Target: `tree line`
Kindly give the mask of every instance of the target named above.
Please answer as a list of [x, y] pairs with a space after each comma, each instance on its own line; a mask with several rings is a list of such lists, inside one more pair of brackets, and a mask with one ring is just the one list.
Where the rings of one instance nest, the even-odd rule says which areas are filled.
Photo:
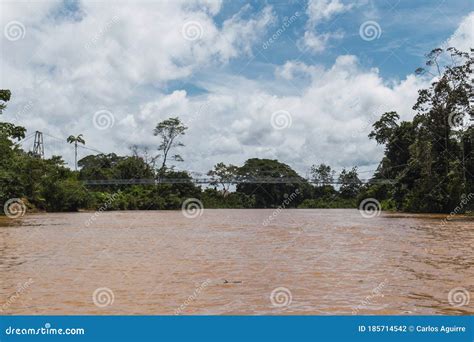
[[[149, 149], [132, 146], [130, 155], [120, 156], [114, 153], [89, 155], [77, 161], [77, 146], [87, 144], [82, 134], [68, 136], [67, 142], [75, 145], [75, 171], [68, 168], [60, 156], [42, 159], [19, 147], [18, 141], [25, 137], [26, 128], [5, 122], [0, 122], [0, 205], [12, 198], [20, 198], [29, 208], [50, 211], [73, 211], [81, 209], [97, 209], [107, 202], [107, 210], [140, 209], [179, 209], [187, 198], [198, 198], [206, 208], [278, 208], [285, 204], [285, 208], [355, 208], [364, 198], [373, 198], [379, 201], [384, 209], [414, 212], [451, 212], [474, 191], [474, 128], [465, 122], [469, 115], [473, 116], [472, 107], [473, 96], [471, 83], [473, 56], [450, 47], [446, 50], [436, 49], [428, 54], [425, 68], [416, 69], [418, 74], [434, 73], [434, 81], [429, 88], [421, 90], [413, 108], [417, 113], [412, 121], [400, 121], [400, 115], [395, 112], [383, 113], [368, 137], [385, 146], [384, 156], [370, 183], [363, 184], [359, 177], [357, 168], [343, 169], [337, 177], [331, 166], [323, 163], [311, 166], [309, 182], [288, 165], [276, 160], [253, 158], [247, 160], [240, 166], [219, 162], [207, 174], [211, 181], [209, 188], [195, 185], [189, 172], [176, 170], [175, 163], [184, 161], [176, 149], [184, 146], [181, 139], [188, 129], [177, 116], [158, 123], [152, 133], [159, 138], [158, 152], [152, 153]], [[157, 184], [84, 186], [83, 180], [108, 180], [112, 179], [154, 179]], [[11, 96], [10, 90], [0, 90], [0, 111], [4, 111]], [[241, 182], [234, 184], [234, 180], [288, 179], [285, 183], [267, 183]], [[473, 210], [474, 202], [463, 206], [463, 211]], [[179, 183], [169, 184], [165, 179], [179, 179]]]

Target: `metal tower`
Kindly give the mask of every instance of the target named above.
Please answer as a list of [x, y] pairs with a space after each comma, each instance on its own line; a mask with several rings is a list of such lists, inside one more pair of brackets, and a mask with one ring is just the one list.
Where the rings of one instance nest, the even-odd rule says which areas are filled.
[[35, 134], [33, 150], [33, 155], [36, 157], [44, 159], [44, 150], [43, 137], [43, 133], [39, 131], [36, 131]]

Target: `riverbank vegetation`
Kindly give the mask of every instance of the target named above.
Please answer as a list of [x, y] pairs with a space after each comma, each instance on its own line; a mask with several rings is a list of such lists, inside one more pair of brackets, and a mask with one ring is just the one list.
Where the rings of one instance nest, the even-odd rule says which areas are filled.
[[[218, 163], [206, 175], [211, 178], [210, 186], [197, 186], [189, 172], [177, 170], [174, 164], [184, 160], [175, 150], [184, 146], [180, 139], [188, 129], [177, 116], [162, 121], [149, 133], [158, 136], [157, 155], [133, 146], [129, 155], [121, 156], [114, 153], [89, 155], [75, 162], [75, 170], [68, 169], [60, 155], [44, 159], [20, 148], [17, 142], [26, 136], [26, 128], [5, 122], [0, 122], [0, 205], [13, 198], [20, 198], [29, 208], [50, 211], [72, 211], [82, 209], [99, 209], [107, 202], [107, 210], [142, 209], [178, 209], [187, 198], [199, 199], [205, 208], [274, 208], [283, 206], [287, 208], [355, 208], [364, 198], [374, 198], [386, 209], [414, 212], [450, 212], [461, 207], [460, 212], [468, 212], [474, 208], [472, 201], [465, 201], [474, 190], [474, 128], [464, 122], [474, 115], [472, 107], [473, 95], [471, 83], [473, 56], [450, 48], [445, 51], [437, 48], [430, 53], [425, 67], [416, 71], [421, 74], [436, 72], [434, 81], [428, 89], [420, 90], [418, 100], [413, 108], [417, 113], [412, 121], [400, 121], [400, 115], [395, 112], [383, 113], [368, 137], [385, 146], [385, 154], [370, 183], [363, 184], [359, 177], [357, 168], [345, 169], [337, 175], [329, 165], [318, 163], [312, 166], [309, 179], [304, 178], [289, 166], [276, 160], [251, 158], [239, 166]], [[147, 178], [154, 184], [112, 185], [85, 185], [83, 181], [104, 180], [126, 180]], [[0, 90], [2, 113], [11, 97], [10, 90]], [[66, 142], [77, 144], [87, 144], [82, 135], [71, 135]]]

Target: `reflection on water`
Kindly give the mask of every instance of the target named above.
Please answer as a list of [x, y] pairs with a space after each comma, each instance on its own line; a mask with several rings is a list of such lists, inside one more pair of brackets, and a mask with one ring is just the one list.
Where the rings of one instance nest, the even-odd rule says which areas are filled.
[[[0, 218], [0, 311], [10, 314], [290, 314], [474, 314], [474, 298], [467, 304], [469, 294], [474, 297], [474, 220], [466, 218], [442, 224], [443, 216], [386, 214], [370, 219], [363, 218], [357, 210], [284, 210], [266, 226], [262, 224], [273, 210], [204, 210], [202, 216], [192, 219], [184, 217], [180, 211], [144, 211], [108, 212], [100, 214], [88, 228], [85, 224], [94, 213], [34, 214], [18, 220]], [[462, 288], [465, 292], [460, 292], [462, 306], [449, 305], [448, 294], [454, 288]], [[102, 298], [92, 296], [105, 288]], [[281, 288], [288, 291], [275, 295]]]

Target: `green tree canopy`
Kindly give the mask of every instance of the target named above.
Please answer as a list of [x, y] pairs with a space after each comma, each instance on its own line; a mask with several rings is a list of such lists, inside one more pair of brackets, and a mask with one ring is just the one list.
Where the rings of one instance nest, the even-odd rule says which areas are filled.
[[362, 183], [358, 176], [357, 167], [353, 167], [351, 170], [347, 170], [344, 168], [341, 172], [338, 179], [340, 184], [340, 191], [341, 197], [346, 198], [354, 198], [358, 195], [362, 185]]
[[207, 175], [212, 177], [211, 185], [218, 186], [222, 186], [222, 190], [224, 195], [228, 193], [229, 189], [232, 184], [232, 181], [238, 177], [238, 167], [231, 164], [227, 165], [221, 162], [215, 165], [213, 169], [208, 172]]
[[[237, 191], [255, 197], [255, 204], [257, 208], [274, 207], [281, 206], [284, 201], [298, 189], [299, 194], [306, 194], [297, 196], [286, 206], [291, 207], [296, 207], [302, 201], [302, 197], [310, 193], [310, 187], [306, 180], [300, 176], [289, 166], [276, 160], [252, 158], [247, 160], [243, 166], [239, 168], [239, 176], [244, 180], [248, 180], [250, 183], [241, 183], [237, 185]], [[291, 178], [296, 180], [292, 183], [273, 184], [265, 183], [252, 183], [252, 180], [266, 178], [276, 180], [280, 178]]]
[[158, 123], [156, 127], [153, 132], [155, 136], [161, 136], [161, 142], [158, 148], [158, 150], [162, 152], [162, 165], [159, 172], [164, 172], [167, 168], [167, 163], [168, 159], [180, 162], [184, 159], [178, 154], [172, 155], [174, 156], [169, 156], [170, 151], [174, 148], [178, 147], [182, 147], [185, 145], [177, 139], [181, 136], [185, 134], [185, 132], [188, 128], [182, 123], [178, 117], [173, 117], [175, 118], [170, 118]]

